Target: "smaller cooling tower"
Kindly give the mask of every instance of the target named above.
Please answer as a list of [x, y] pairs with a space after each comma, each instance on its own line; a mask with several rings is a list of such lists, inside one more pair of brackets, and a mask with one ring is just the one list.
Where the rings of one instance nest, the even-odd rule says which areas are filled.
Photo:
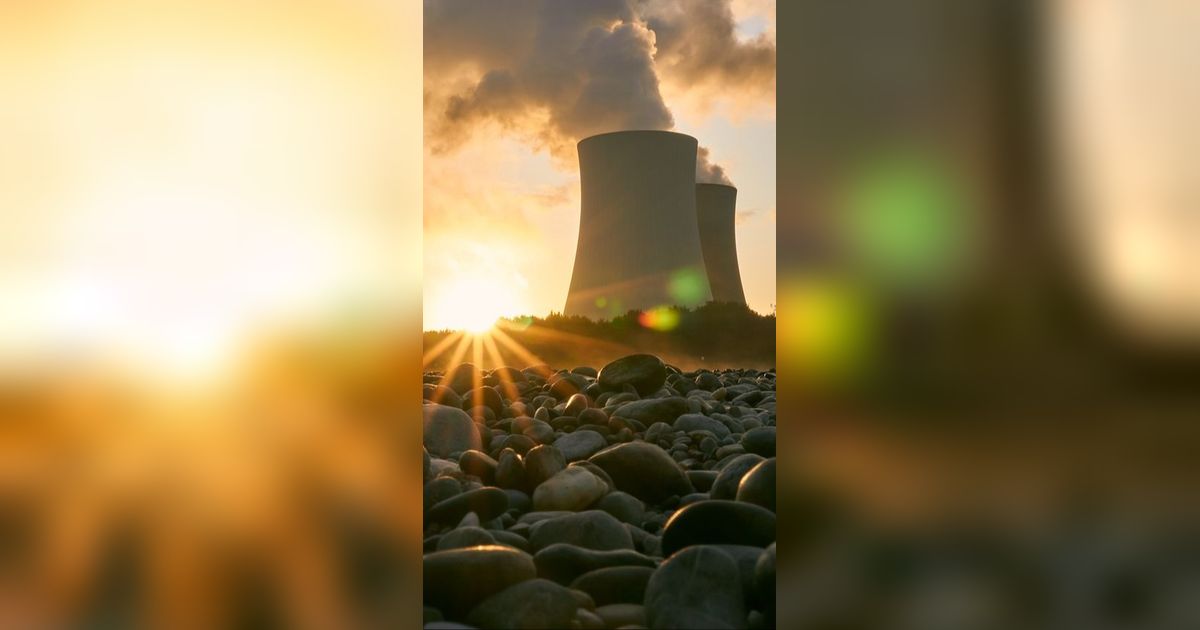
[[607, 133], [585, 138], [578, 143], [581, 184], [581, 202], [579, 236], [573, 273], [564, 313], [604, 320], [631, 310], [642, 310], [669, 305], [695, 306], [711, 299], [697, 221], [695, 179], [697, 139], [675, 132], [638, 130]]
[[714, 301], [740, 303], [745, 304], [745, 300], [738, 262], [735, 237], [735, 206], [737, 189], [728, 185], [700, 183], [696, 185], [696, 211], [703, 256]]

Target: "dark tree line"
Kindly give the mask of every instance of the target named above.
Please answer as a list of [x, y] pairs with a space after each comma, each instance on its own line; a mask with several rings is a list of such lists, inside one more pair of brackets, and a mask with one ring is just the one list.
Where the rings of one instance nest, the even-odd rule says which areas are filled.
[[[656, 354], [684, 369], [699, 367], [773, 367], [775, 363], [776, 315], [760, 315], [742, 304], [710, 302], [697, 308], [670, 307], [649, 312], [634, 310], [608, 320], [593, 320], [586, 317], [552, 313], [545, 317], [516, 317], [503, 320], [501, 330], [532, 354], [556, 367], [569, 367], [575, 365], [601, 365], [624, 354], [639, 352]], [[424, 341], [427, 351], [454, 331], [430, 331], [425, 333]], [[514, 365], [526, 362], [502, 344], [496, 343], [505, 364]], [[444, 356], [433, 365], [443, 367]]]

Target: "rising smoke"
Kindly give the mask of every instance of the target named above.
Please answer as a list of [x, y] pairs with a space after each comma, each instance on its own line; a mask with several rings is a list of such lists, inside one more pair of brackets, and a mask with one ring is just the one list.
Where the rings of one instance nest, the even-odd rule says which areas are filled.
[[773, 33], [769, 31], [744, 41], [738, 38], [731, 1], [641, 0], [638, 13], [656, 37], [655, 63], [661, 74], [694, 90], [719, 91], [724, 94], [748, 94], [761, 97], [765, 92], [773, 93], [775, 80], [776, 50]]
[[[438, 0], [425, 2], [425, 64], [427, 139], [433, 152], [451, 151], [487, 124], [494, 124], [538, 150], [546, 150], [562, 164], [573, 164], [576, 141], [597, 133], [633, 129], [672, 130], [675, 121], [660, 89], [660, 82], [703, 88], [715, 84], [743, 88], [767, 86], [774, 91], [775, 45], [765, 36], [742, 42], [735, 35], [733, 14], [728, 0], [697, 2], [682, 0], [532, 0], [500, 3], [475, 0]], [[710, 161], [708, 148], [700, 147], [697, 158], [697, 181], [730, 184], [722, 167]]]
[[696, 178], [697, 183], [708, 183], [723, 184], [732, 186], [732, 182], [725, 172], [724, 168], [710, 161], [709, 156], [710, 150], [706, 147], [700, 146], [697, 151]]

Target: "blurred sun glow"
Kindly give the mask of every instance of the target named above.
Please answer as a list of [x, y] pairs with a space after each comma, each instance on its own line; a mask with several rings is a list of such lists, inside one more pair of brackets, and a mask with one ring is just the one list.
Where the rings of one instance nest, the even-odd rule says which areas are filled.
[[[17, 554], [4, 553], [0, 581], [0, 627], [55, 628], [110, 626], [162, 628], [260, 626], [407, 627], [420, 579], [414, 568], [421, 535], [417, 458], [421, 437], [419, 403], [421, 220], [421, 5], [369, 0], [105, 0], [8, 0], [0, 3], [0, 209], [0, 417], [0, 505], [16, 499], [21, 521]], [[385, 610], [369, 609], [359, 581], [346, 578], [345, 552], [365, 546], [385, 561], [373, 564], [390, 586]]]
[[0, 323], [0, 355], [17, 363], [83, 357], [189, 378], [224, 370], [254, 334], [331, 315], [351, 303], [396, 310], [419, 278], [402, 278], [397, 268], [419, 268], [420, 249], [395, 248], [397, 190], [419, 184], [419, 143], [400, 132], [403, 113], [418, 115], [419, 102], [400, 103], [403, 87], [394, 79], [392, 24], [380, 21], [380, 9], [368, 5], [263, 3], [118, 0], [101, 7], [59, 2], [25, 4], [18, 19], [0, 21], [0, 72], [19, 84], [5, 95], [5, 114], [0, 117], [0, 204], [7, 209], [0, 241], [0, 289], [7, 299]]

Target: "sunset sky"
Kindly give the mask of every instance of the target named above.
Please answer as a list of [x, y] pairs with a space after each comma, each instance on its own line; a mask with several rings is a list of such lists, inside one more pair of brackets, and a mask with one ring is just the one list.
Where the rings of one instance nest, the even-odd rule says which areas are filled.
[[712, 180], [720, 169], [738, 189], [737, 244], [745, 294], [751, 309], [769, 314], [775, 301], [775, 20], [774, 2], [741, 0], [730, 2], [622, 1], [495, 4], [467, 0], [425, 3], [424, 295], [424, 328], [460, 328], [465, 312], [484, 308], [498, 315], [543, 315], [563, 309], [573, 265], [579, 219], [579, 186], [575, 142], [595, 133], [626, 129], [671, 129], [695, 136], [708, 153]]

